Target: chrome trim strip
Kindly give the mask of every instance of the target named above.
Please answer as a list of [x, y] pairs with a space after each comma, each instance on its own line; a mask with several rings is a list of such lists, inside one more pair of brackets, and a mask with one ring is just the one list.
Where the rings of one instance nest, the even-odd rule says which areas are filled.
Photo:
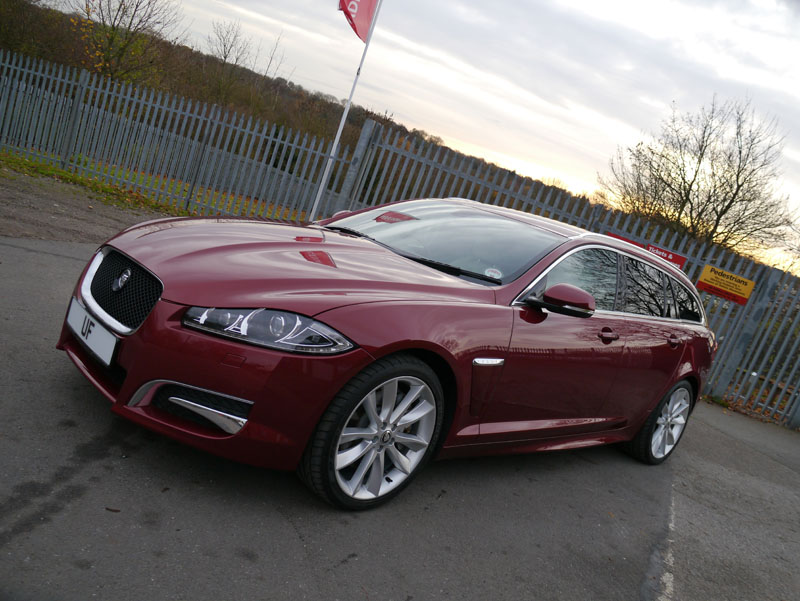
[[136, 406], [141, 403], [148, 394], [153, 388], [162, 384], [173, 383], [178, 384], [177, 382], [173, 382], [166, 380], [153, 380], [142, 385], [132, 396], [126, 405], [131, 406]]
[[563, 308], [574, 312], [578, 312], [588, 317], [594, 314], [596, 310], [591, 310], [581, 307], [571, 305], [567, 304], [563, 304]]
[[472, 364], [475, 366], [500, 366], [504, 365], [504, 359], [500, 358], [474, 358]]
[[98, 319], [115, 332], [122, 335], [128, 335], [134, 331], [118, 321], [109, 314], [96, 302], [91, 293], [91, 284], [107, 252], [107, 247], [98, 251], [93, 258], [81, 283], [80, 292], [85, 305]]
[[234, 416], [209, 408], [179, 397], [171, 396], [167, 400], [195, 413], [207, 419], [224, 431], [230, 434], [236, 434], [246, 425], [247, 419]]
[[139, 404], [146, 398], [153, 388], [169, 384], [173, 384], [194, 390], [219, 396], [247, 404], [252, 406], [254, 402], [249, 400], [222, 393], [212, 390], [203, 388], [172, 380], [159, 379], [150, 381], [142, 385], [131, 398], [127, 405], [130, 406], [135, 406]]
[[[231, 434], [236, 434], [247, 424], [247, 419], [232, 415], [177, 397], [168, 397], [169, 401], [194, 412], [209, 420], [225, 432]], [[127, 405], [132, 407], [138, 405], [156, 389], [164, 385], [176, 385], [230, 399], [253, 406], [254, 402], [248, 400], [206, 389], [171, 380], [160, 379], [148, 382], [141, 386], [131, 398]]]

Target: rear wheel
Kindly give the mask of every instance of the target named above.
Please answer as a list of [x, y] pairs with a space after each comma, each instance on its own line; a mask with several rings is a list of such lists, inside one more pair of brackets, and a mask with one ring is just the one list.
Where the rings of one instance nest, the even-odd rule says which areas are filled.
[[688, 382], [682, 381], [674, 386], [665, 396], [647, 419], [633, 440], [627, 443], [626, 449], [630, 454], [644, 463], [653, 464], [658, 464], [664, 461], [674, 450], [683, 435], [689, 416], [693, 401], [693, 391]]
[[437, 377], [428, 365], [412, 356], [398, 355], [381, 360], [368, 367], [346, 385], [334, 399], [318, 425], [301, 462], [300, 477], [318, 494], [333, 504], [347, 509], [363, 509], [376, 506], [390, 499], [406, 487], [431, 457], [440, 433], [443, 414], [443, 392]]

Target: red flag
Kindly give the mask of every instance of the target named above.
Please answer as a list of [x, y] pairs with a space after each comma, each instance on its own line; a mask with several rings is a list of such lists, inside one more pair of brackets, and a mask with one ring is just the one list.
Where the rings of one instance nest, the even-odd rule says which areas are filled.
[[339, 0], [339, 9], [342, 10], [347, 20], [354, 31], [361, 40], [366, 42], [377, 4], [377, 0]]

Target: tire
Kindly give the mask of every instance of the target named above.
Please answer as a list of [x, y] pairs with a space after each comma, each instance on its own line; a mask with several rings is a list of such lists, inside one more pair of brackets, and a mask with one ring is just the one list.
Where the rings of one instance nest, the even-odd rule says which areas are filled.
[[667, 459], [679, 443], [685, 429], [693, 404], [693, 391], [691, 385], [685, 381], [681, 381], [668, 392], [648, 417], [639, 431], [633, 439], [624, 446], [626, 452], [644, 463], [653, 465], [661, 463]]
[[323, 415], [307, 447], [298, 470], [301, 479], [316, 493], [331, 504], [344, 509], [359, 510], [377, 506], [389, 500], [405, 488], [430, 459], [436, 448], [441, 431], [444, 412], [443, 390], [437, 376], [427, 364], [413, 356], [400, 354], [382, 359], [367, 367], [342, 388]]

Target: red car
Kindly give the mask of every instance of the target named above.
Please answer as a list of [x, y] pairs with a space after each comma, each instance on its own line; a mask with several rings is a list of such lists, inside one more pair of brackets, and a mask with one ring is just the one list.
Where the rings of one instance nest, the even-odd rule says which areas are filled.
[[460, 199], [407, 201], [348, 214], [306, 226], [231, 218], [184, 218], [153, 221], [124, 230], [99, 249], [76, 285], [58, 345], [110, 401], [115, 412], [158, 432], [219, 455], [268, 468], [295, 469], [313, 490], [335, 506], [356, 509], [374, 506], [398, 494], [433, 456], [444, 457], [563, 449], [622, 442], [632, 455], [652, 465], [664, 461], [677, 445], [712, 362], [716, 344], [695, 289], [682, 272], [652, 254], [621, 241], [525, 213]]

